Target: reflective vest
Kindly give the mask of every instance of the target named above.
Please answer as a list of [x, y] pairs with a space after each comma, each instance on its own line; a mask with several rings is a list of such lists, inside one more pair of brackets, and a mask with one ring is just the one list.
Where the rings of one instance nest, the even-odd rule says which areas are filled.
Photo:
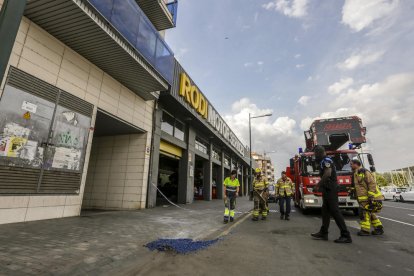
[[268, 182], [264, 179], [266, 178], [263, 178], [259, 180], [256, 177], [253, 182], [253, 186], [254, 190], [259, 191], [261, 191], [268, 187]]
[[224, 181], [224, 183], [223, 183], [226, 188], [226, 191], [231, 192], [236, 192], [238, 187], [240, 186], [239, 180], [236, 177], [233, 181], [231, 178], [232, 177], [227, 177]]
[[375, 181], [375, 179], [371, 172], [363, 168], [354, 173], [354, 180], [355, 190], [358, 202], [366, 202], [370, 197], [374, 200], [384, 200], [384, 198], [377, 185]]
[[292, 181], [289, 177], [286, 177], [286, 180], [283, 180], [283, 178], [281, 178], [277, 181], [276, 188], [277, 194], [281, 196], [290, 196], [293, 194], [294, 186], [293, 182]]

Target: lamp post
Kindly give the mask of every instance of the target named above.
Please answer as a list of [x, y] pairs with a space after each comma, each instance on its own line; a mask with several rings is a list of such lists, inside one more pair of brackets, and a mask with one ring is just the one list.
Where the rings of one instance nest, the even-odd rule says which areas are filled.
[[249, 113], [249, 137], [250, 155], [250, 163], [249, 182], [249, 186], [250, 200], [252, 200], [253, 193], [252, 192], [253, 173], [252, 163], [252, 144], [251, 125], [251, 120], [256, 118], [267, 117], [272, 116], [272, 113], [256, 116], [251, 116], [251, 113]]

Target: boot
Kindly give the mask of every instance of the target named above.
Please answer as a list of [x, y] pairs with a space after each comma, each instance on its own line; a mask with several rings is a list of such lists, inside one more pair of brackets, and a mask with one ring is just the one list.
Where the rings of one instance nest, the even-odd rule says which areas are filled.
[[266, 220], [268, 218], [266, 216], [262, 216], [261, 220]]
[[384, 233], [383, 227], [377, 227], [379, 228], [375, 228], [371, 233], [373, 235], [383, 235]]
[[284, 214], [281, 213], [280, 218], [282, 221], [284, 218]]
[[228, 222], [228, 217], [224, 217], [224, 221], [223, 219], [224, 224], [227, 224]]
[[259, 220], [258, 217], [252, 217], [252, 221], [258, 221]]
[[370, 236], [370, 233], [369, 232], [364, 230], [360, 230], [357, 234], [359, 236]]
[[319, 232], [315, 233], [312, 233], [311, 235], [314, 239], [319, 240], [328, 240], [328, 236], [327, 232], [326, 234], [324, 233]]
[[234, 222], [234, 217], [230, 217], [230, 222]]
[[289, 221], [290, 220], [289, 215], [286, 215], [285, 218], [285, 220]]
[[350, 236], [341, 236], [337, 239], [333, 241], [336, 243], [352, 243], [352, 240]]

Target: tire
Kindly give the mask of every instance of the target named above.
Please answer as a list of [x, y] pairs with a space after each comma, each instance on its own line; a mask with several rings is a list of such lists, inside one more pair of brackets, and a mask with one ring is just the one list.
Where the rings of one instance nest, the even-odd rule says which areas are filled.
[[404, 198], [400, 195], [400, 200], [401, 202], [405, 202]]
[[353, 211], [353, 215], [355, 216], [359, 216], [359, 209], [357, 208], [352, 210]]
[[394, 196], [393, 195], [393, 200], [394, 202], [398, 202], [398, 199]]

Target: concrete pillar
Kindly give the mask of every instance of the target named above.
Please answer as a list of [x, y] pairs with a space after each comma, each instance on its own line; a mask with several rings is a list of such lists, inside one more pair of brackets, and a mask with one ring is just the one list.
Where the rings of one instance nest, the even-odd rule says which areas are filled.
[[149, 181], [148, 185], [147, 200], [147, 208], [152, 208], [156, 206], [157, 193], [157, 189], [153, 186], [158, 184], [159, 160], [160, 153], [161, 131], [162, 111], [162, 107], [159, 105], [157, 109], [154, 110], [155, 114], [155, 121], [153, 122], [154, 126], [153, 139], [153, 143], [151, 151], [151, 159]]
[[245, 184], [244, 166], [242, 164], [241, 166], [241, 184], [240, 182], [241, 188], [241, 195], [245, 195], [245, 192], [246, 188], [244, 184]]
[[189, 127], [188, 129], [187, 142], [187, 150], [184, 151], [184, 154], [180, 161], [179, 175], [178, 194], [178, 203], [183, 204], [188, 204], [193, 202], [194, 198], [194, 182], [195, 160], [195, 143], [196, 133], [193, 128]]
[[203, 186], [203, 190], [204, 200], [208, 201], [212, 200], [212, 173], [213, 167], [212, 158], [212, 154], [213, 146], [211, 142], [209, 145], [209, 159], [205, 161], [204, 160], [203, 169], [203, 182], [204, 180]]
[[0, 13], [0, 39], [1, 43], [0, 60], [0, 84], [1, 84], [5, 72], [7, 68], [7, 66], [18, 31], [23, 15], [25, 8], [26, 4], [26, 0], [5, 0], [2, 5]]
[[223, 199], [223, 183], [226, 176], [224, 174], [224, 152], [221, 152], [221, 165], [219, 169], [217, 183], [217, 199]]

